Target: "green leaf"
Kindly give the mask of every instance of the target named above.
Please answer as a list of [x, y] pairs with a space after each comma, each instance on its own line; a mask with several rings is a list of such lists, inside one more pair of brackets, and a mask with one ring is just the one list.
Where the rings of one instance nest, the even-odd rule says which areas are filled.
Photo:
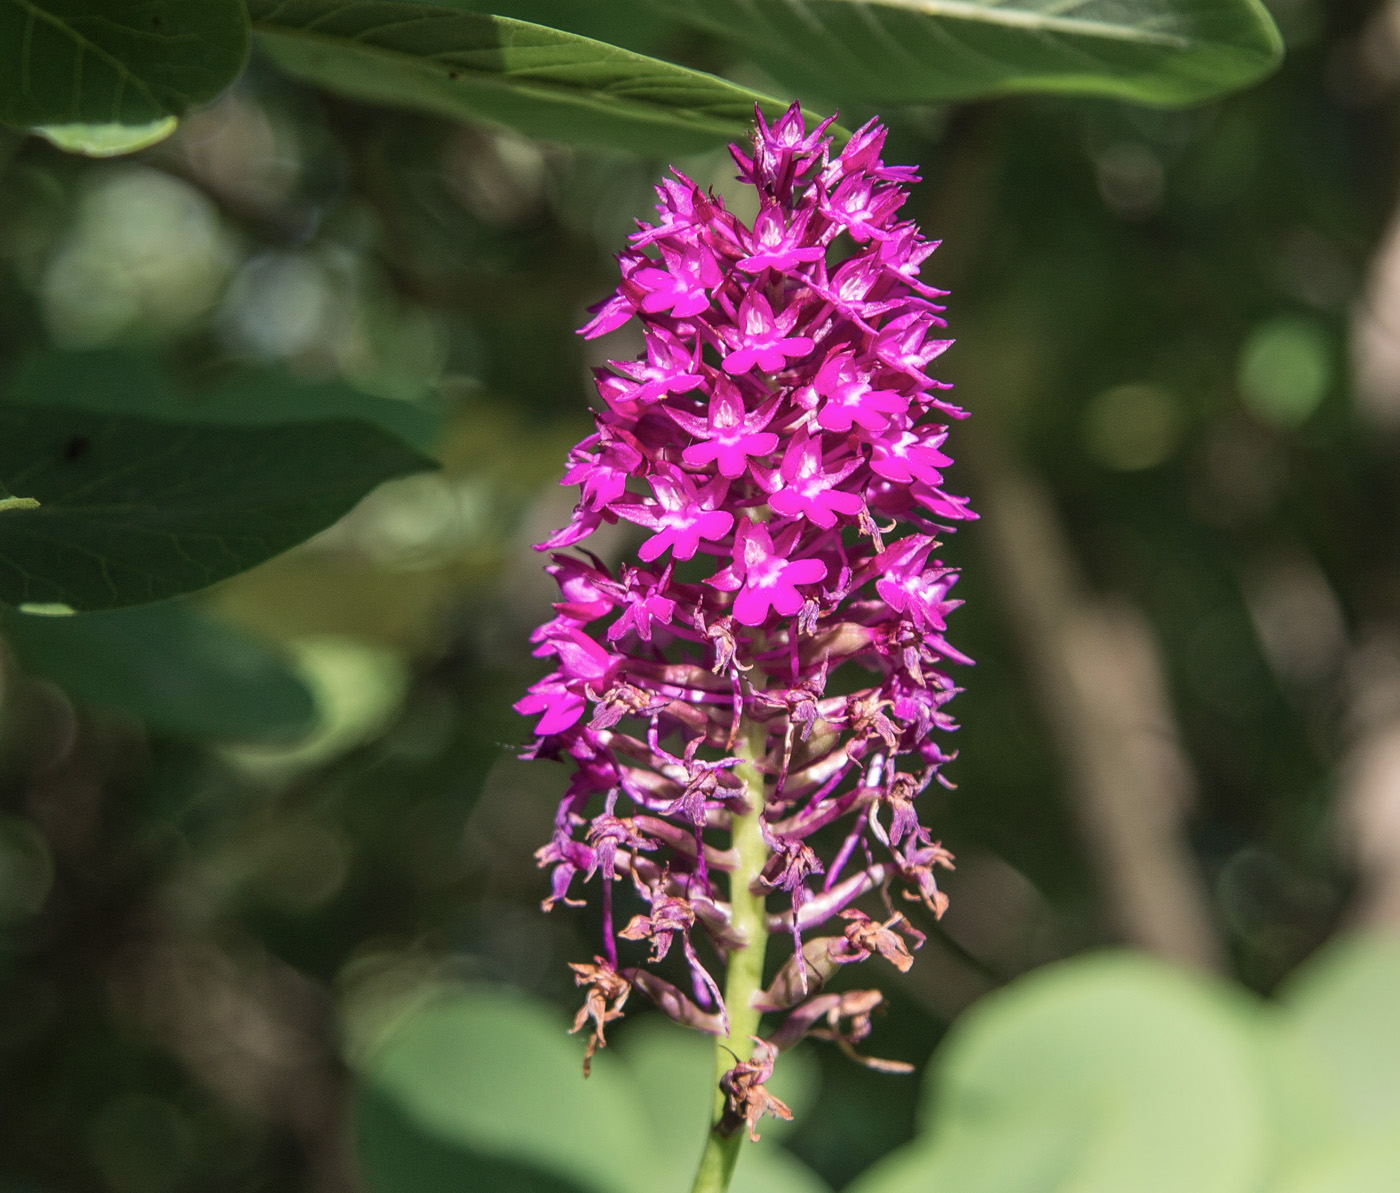
[[1256, 1035], [1262, 1085], [1274, 1143], [1271, 1170], [1275, 1173], [1295, 1171], [1301, 1163], [1330, 1148], [1343, 1131], [1343, 1116], [1336, 1099], [1329, 1090], [1320, 1065], [1289, 1019], [1275, 1004], [1259, 1008], [1259, 1030]]
[[[421, 1130], [470, 1154], [484, 1155], [601, 1192], [649, 1193], [638, 1166], [646, 1157], [645, 1108], [636, 1100], [620, 1065], [607, 1052], [597, 1058], [586, 1083], [581, 1071], [582, 1043], [564, 1033], [565, 1024], [548, 1009], [507, 993], [482, 990], [445, 996], [412, 1013], [369, 1057], [361, 1073], [370, 1089], [393, 1102]], [[370, 1183], [388, 1193], [397, 1187], [382, 1170]]]
[[86, 410], [139, 415], [178, 421], [251, 426], [339, 418], [347, 418], [375, 424], [422, 450], [432, 448], [441, 429], [438, 415], [417, 403], [370, 396], [340, 381], [305, 381], [278, 367], [245, 370], [208, 389], [190, 393], [178, 393], [160, 358], [122, 349], [101, 349], [81, 352], [50, 351], [34, 354], [23, 360], [4, 388], [4, 400], [29, 405], [61, 404]]
[[306, 734], [314, 724], [317, 709], [310, 692], [273, 648], [185, 603], [164, 603], [145, 607], [57, 618], [7, 611], [0, 615], [0, 626], [25, 670], [56, 682], [80, 701], [141, 719], [154, 729], [179, 735], [262, 742], [291, 740]]
[[158, 143], [171, 135], [178, 125], [178, 120], [171, 116], [138, 125], [118, 124], [65, 124], [36, 127], [33, 131], [64, 151], [95, 157], [110, 157], [137, 152]]
[[[595, 1059], [591, 1078], [581, 1077], [582, 1041], [565, 1033], [567, 1023], [552, 1010], [510, 992], [479, 989], [442, 994], [403, 1016], [358, 1065], [357, 1130], [361, 1163], [372, 1193], [446, 1193], [470, 1187], [512, 1193], [576, 1188], [601, 1193], [651, 1193], [688, 1188], [703, 1143], [715, 1080], [713, 1042], [666, 1022], [629, 1023]], [[745, 1145], [733, 1193], [825, 1193], [823, 1182], [771, 1140], [765, 1139], [755, 1146]], [[774, 1093], [799, 1103], [814, 1081], [800, 1058], [773, 1085]]]
[[331, 634], [300, 635], [290, 646], [298, 674], [312, 692], [319, 717], [314, 733], [289, 746], [248, 746], [223, 751], [226, 758], [236, 761], [245, 771], [274, 781], [322, 765], [379, 736], [389, 727], [402, 706], [411, 680], [403, 660], [393, 652], [350, 637]]
[[[770, 1142], [768, 1137], [775, 1120], [767, 1120], [762, 1129], [762, 1137], [757, 1144], [746, 1141], [741, 1148], [728, 1193], [830, 1193], [830, 1186], [791, 1152]], [[679, 1153], [680, 1165], [688, 1170], [684, 1175], [688, 1179], [693, 1176], [689, 1153]], [[672, 1185], [679, 1189], [687, 1188], [685, 1178]]]
[[845, 1193], [935, 1193], [939, 1189], [956, 1187], [964, 1193], [1080, 1193], [1072, 1177], [1077, 1155], [1092, 1146], [1092, 1132], [1076, 1116], [1051, 1103], [1043, 1107], [1040, 1116], [1021, 1115], [1015, 1119], [950, 1123], [935, 1136], [923, 1136], [885, 1157], [846, 1188]]
[[28, 354], [5, 380], [1, 395], [4, 401], [35, 406], [58, 405], [92, 411], [183, 419], [188, 418], [158, 356], [119, 349], [101, 349], [75, 352], [52, 350]]
[[60, 603], [84, 611], [147, 603], [199, 589], [258, 564], [326, 528], [380, 482], [433, 467], [432, 461], [375, 427], [346, 419], [265, 427], [235, 427], [186, 424], [54, 407], [0, 406], [0, 483], [41, 503], [40, 509], [7, 510], [0, 518], [0, 603]]
[[[652, 1180], [654, 1188], [686, 1189], [704, 1142], [706, 1123], [712, 1108], [715, 1055], [713, 1040], [694, 1031], [683, 1029], [659, 1015], [628, 1026], [618, 1049], [648, 1115], [645, 1132], [663, 1161]], [[816, 1098], [821, 1069], [807, 1050], [799, 1048], [782, 1056], [767, 1087], [793, 1110], [795, 1122], [767, 1119], [762, 1123], [760, 1144], [742, 1146], [729, 1193], [826, 1193], [826, 1183], [789, 1152], [773, 1143], [794, 1131]], [[664, 1100], [649, 1095], [649, 1091], [666, 1089]]]
[[1394, 1193], [1400, 1168], [1400, 1132], [1387, 1132], [1359, 1141], [1348, 1141], [1316, 1158], [1311, 1158], [1283, 1173], [1279, 1181], [1269, 1187], [1269, 1193]]
[[259, 45], [285, 70], [325, 88], [370, 103], [414, 109], [458, 119], [482, 120], [550, 140], [602, 143], [656, 153], [700, 151], [747, 136], [756, 103], [774, 117], [786, 107], [779, 100], [712, 76], [546, 26], [446, 7], [381, 0], [250, 0], [249, 7]]
[[[607, 0], [606, 4], [584, 0], [441, 0], [452, 7], [512, 18], [567, 31], [651, 56], [664, 55], [677, 43], [678, 24], [674, 18], [661, 13], [649, 0]], [[679, 27], [680, 36], [686, 36], [685, 27]]]
[[1344, 1127], [1363, 1132], [1385, 1128], [1400, 1137], [1400, 989], [1400, 941], [1361, 936], [1332, 943], [1288, 982], [1278, 997], [1286, 1011], [1290, 1033], [1297, 1038], [1311, 1060], [1325, 1096], [1339, 1108]]
[[938, 1057], [927, 1094], [928, 1134], [857, 1180], [848, 1193], [919, 1193], [946, 1188], [965, 1193], [1176, 1193], [1238, 1193], [1259, 1186], [1267, 1161], [1268, 1129], [1250, 1019], [1232, 995], [1157, 962], [1128, 955], [1105, 955], [1040, 971], [983, 1000], [956, 1026]]
[[472, 1188], [499, 1193], [603, 1193], [599, 1187], [582, 1185], [538, 1168], [525, 1159], [508, 1159], [486, 1153], [424, 1129], [414, 1118], [389, 1096], [370, 1089], [359, 1091], [355, 1106], [358, 1163], [369, 1193], [459, 1193]]
[[338, 380], [310, 381], [297, 378], [279, 367], [244, 372], [193, 400], [181, 403], [187, 419], [241, 425], [274, 425], [291, 421], [351, 419], [374, 424], [421, 450], [429, 450], [436, 442], [443, 427], [439, 413], [415, 402], [368, 395]]
[[238, 76], [247, 57], [249, 38], [247, 17], [240, 0], [0, 0], [0, 121], [21, 127], [70, 124], [141, 125], [179, 115], [191, 106], [214, 98]]
[[808, 83], [843, 100], [875, 103], [942, 102], [1018, 92], [1044, 92], [1101, 95], [1159, 105], [1190, 104], [1251, 84], [1269, 74], [1282, 59], [1282, 40], [1260, 0], [795, 0], [655, 0], [672, 15], [741, 42], [749, 54], [781, 78]]
[[1277, 1120], [1278, 1153], [1268, 1193], [1382, 1193], [1394, 1189], [1400, 1166], [1400, 985], [1400, 942], [1379, 937], [1355, 936], [1331, 942], [1294, 974], [1279, 992], [1275, 1030], [1269, 1035], [1269, 1091]]

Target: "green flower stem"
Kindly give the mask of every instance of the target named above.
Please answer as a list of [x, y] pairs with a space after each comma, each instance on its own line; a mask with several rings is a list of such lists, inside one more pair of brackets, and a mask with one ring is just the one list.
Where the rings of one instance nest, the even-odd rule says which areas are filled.
[[716, 1090], [710, 1130], [691, 1193], [724, 1193], [728, 1188], [744, 1136], [742, 1127], [729, 1131], [720, 1131], [727, 1101], [717, 1082], [739, 1060], [749, 1060], [753, 1049], [751, 1038], [758, 1030], [761, 1013], [751, 1006], [753, 998], [763, 987], [763, 969], [768, 935], [764, 894], [753, 892], [769, 853], [761, 833], [760, 822], [764, 805], [765, 777], [755, 764], [765, 753], [767, 730], [745, 718], [741, 726], [737, 754], [742, 760], [733, 772], [748, 784], [750, 808], [732, 819], [732, 845], [739, 862], [731, 877], [730, 898], [734, 929], [747, 943], [729, 953], [725, 991], [730, 1033], [716, 1043]]

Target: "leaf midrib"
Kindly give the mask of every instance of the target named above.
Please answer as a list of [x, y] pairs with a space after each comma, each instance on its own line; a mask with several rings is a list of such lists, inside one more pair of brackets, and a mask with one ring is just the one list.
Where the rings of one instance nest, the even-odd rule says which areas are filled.
[[[428, 57], [372, 43], [363, 38], [323, 33], [303, 26], [280, 25], [263, 18], [254, 18], [251, 28], [259, 36], [316, 42], [334, 47], [339, 52], [350, 51], [370, 57], [380, 57], [421, 69], [456, 73], [461, 81], [495, 89], [536, 91], [545, 96], [566, 99], [577, 107], [617, 115], [620, 106], [654, 121], [662, 120], [694, 129], [696, 119], [712, 122], [718, 131], [731, 131], [736, 121], [702, 108], [651, 103], [616, 92], [578, 86], [533, 77], [521, 78], [446, 61], [447, 50], [440, 56]], [[598, 42], [599, 49], [613, 52], [607, 56], [663, 69], [656, 73], [659, 81], [683, 85], [687, 80], [664, 69], [669, 64]], [[764, 97], [706, 72], [686, 70], [689, 74], [741, 92], [742, 96], [759, 102]], [[454, 11], [444, 11], [441, 20], [463, 15]], [[436, 15], [420, 18], [426, 22], [439, 19]], [[416, 22], [398, 21], [393, 27]], [[579, 36], [581, 42], [593, 41]]]
[[[970, 0], [837, 0], [806, 0], [811, 5], [845, 3], [855, 7], [865, 6], [912, 12], [920, 15], [1027, 29], [1037, 31], [1186, 50], [1196, 43], [1188, 36], [1101, 21], [975, 3]], [[1077, 8], [1084, 0], [1070, 0], [1067, 8]]]

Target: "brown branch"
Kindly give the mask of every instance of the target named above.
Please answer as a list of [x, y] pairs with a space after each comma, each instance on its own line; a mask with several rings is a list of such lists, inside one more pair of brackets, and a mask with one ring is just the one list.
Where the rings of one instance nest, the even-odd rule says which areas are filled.
[[1188, 965], [1211, 970], [1223, 969], [1223, 954], [1214, 932], [1203, 885], [1181, 828], [1193, 786], [1189, 763], [1180, 745], [1151, 628], [1131, 605], [1092, 597], [1077, 574], [1070, 547], [1048, 495], [1033, 481], [995, 458], [985, 439], [977, 458], [982, 519], [975, 535], [988, 555], [1046, 718], [1056, 738], [1067, 769], [1067, 796], [1121, 933], [1131, 943]]

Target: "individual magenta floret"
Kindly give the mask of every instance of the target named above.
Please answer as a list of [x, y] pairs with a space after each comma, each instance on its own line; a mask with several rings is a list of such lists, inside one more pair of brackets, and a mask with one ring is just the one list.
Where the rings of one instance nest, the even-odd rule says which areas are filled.
[[[567, 760], [574, 770], [539, 862], [552, 873], [547, 908], [598, 885], [603, 939], [598, 957], [572, 966], [588, 997], [575, 1028], [592, 1025], [589, 1057], [635, 988], [679, 1021], [722, 1036], [731, 1026], [717, 973], [754, 935], [736, 925], [737, 899], [759, 895], [763, 930], [791, 939], [793, 952], [767, 990], [755, 991], [750, 1006], [784, 1018], [724, 1085], [731, 1112], [753, 1128], [775, 1052], [812, 1033], [850, 1049], [868, 1033], [878, 991], [822, 992], [836, 970], [875, 958], [907, 971], [924, 938], [892, 901], [896, 893], [940, 916], [947, 905], [934, 874], [953, 860], [919, 821], [915, 804], [949, 759], [931, 736], [956, 728], [944, 708], [957, 690], [946, 667], [971, 662], [943, 640], [957, 574], [935, 557], [940, 537], [975, 514], [944, 486], [948, 421], [964, 417], [927, 370], [947, 347], [939, 291], [918, 278], [935, 245], [900, 215], [914, 171], [880, 161], [886, 131], [872, 120], [833, 155], [827, 121], [809, 132], [796, 105], [770, 128], [760, 116], [751, 154], [731, 146], [741, 180], [759, 192], [752, 229], [679, 172], [659, 186], [658, 222], [640, 225], [620, 259], [622, 283], [581, 332], [592, 339], [637, 320], [645, 343], [639, 357], [597, 370], [596, 432], [572, 451], [563, 483], [581, 487], [572, 522], [545, 542], [561, 598], [533, 641], [555, 667], [515, 707], [538, 720], [529, 756]], [[616, 566], [565, 551], [619, 520], [640, 528], [636, 560]], [[743, 818], [757, 819], [758, 863], [739, 840]], [[853, 904], [877, 891], [886, 912], [876, 919]], [[664, 965], [689, 991], [658, 975]]]

